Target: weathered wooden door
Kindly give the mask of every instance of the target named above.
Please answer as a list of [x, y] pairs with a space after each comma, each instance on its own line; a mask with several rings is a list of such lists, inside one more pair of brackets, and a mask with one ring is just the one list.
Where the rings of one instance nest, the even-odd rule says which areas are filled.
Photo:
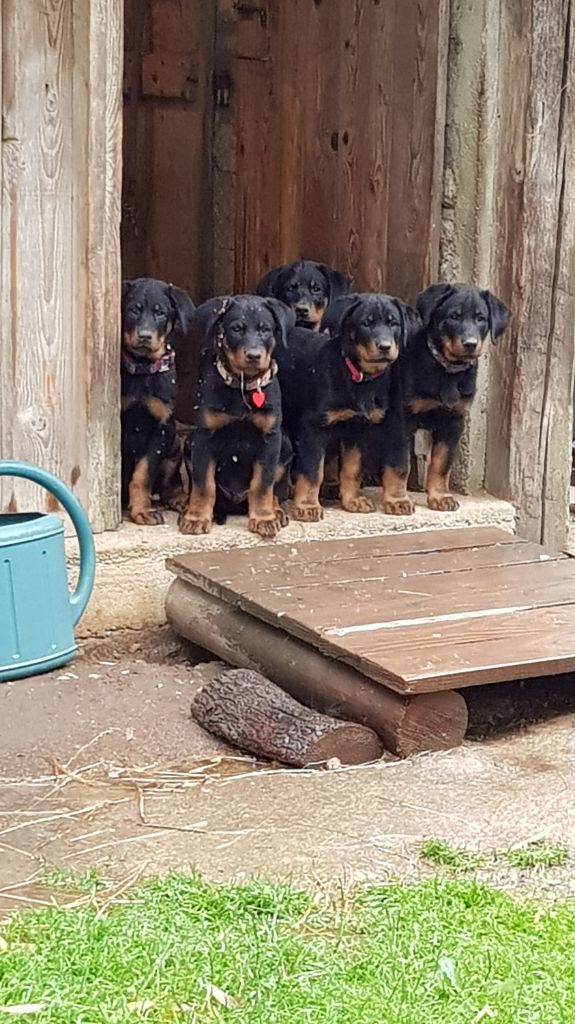
[[407, 4], [400, 0], [347, 0], [338, 3], [325, 0], [261, 0], [248, 4], [219, 0], [219, 34], [224, 30], [224, 42], [218, 46], [220, 79], [226, 87], [219, 93], [229, 105], [228, 128], [235, 153], [234, 174], [225, 178], [233, 194], [233, 282], [236, 290], [249, 290], [269, 265], [303, 256], [331, 262], [350, 275], [358, 288], [387, 290], [411, 298], [437, 271], [441, 208], [448, 21], [445, 1], [421, 0]]

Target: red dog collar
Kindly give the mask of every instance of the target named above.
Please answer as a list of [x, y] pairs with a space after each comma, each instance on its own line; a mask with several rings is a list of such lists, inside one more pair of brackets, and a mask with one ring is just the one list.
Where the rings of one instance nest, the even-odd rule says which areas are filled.
[[356, 383], [368, 382], [376, 379], [384, 373], [386, 373], [387, 365], [379, 372], [372, 374], [366, 374], [357, 368], [351, 359], [347, 356], [343, 356], [343, 360], [346, 367], [353, 382]]

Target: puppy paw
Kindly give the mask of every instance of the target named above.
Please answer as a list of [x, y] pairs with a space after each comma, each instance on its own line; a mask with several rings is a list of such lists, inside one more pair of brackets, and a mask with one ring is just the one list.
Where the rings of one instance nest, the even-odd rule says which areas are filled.
[[360, 495], [348, 501], [344, 504], [342, 501], [342, 508], [346, 511], [352, 513], [373, 513], [375, 510], [375, 506], [371, 500], [362, 495]]
[[200, 535], [209, 533], [211, 528], [212, 522], [210, 518], [201, 518], [183, 514], [179, 516], [178, 523], [179, 530], [182, 534], [189, 535]]
[[323, 509], [319, 504], [317, 505], [295, 506], [293, 512], [294, 519], [301, 522], [320, 522], [323, 518]]
[[249, 530], [261, 537], [267, 539], [275, 537], [279, 531], [282, 525], [276, 515], [273, 519], [250, 518], [248, 522]]
[[283, 508], [278, 506], [275, 511], [275, 515], [276, 519], [279, 524], [280, 528], [284, 528], [288, 526], [289, 522], [289, 517]]
[[427, 500], [427, 504], [430, 509], [443, 512], [455, 511], [460, 507], [460, 503], [451, 495], [440, 495], [438, 496], [428, 495]]
[[175, 511], [182, 514], [185, 510], [188, 502], [188, 497], [182, 492], [181, 494], [177, 492], [173, 494], [164, 496], [163, 501], [164, 506], [169, 510]]
[[162, 525], [164, 522], [164, 518], [160, 511], [149, 509], [144, 511], [134, 512], [130, 512], [130, 520], [137, 525], [146, 526], [153, 526]]
[[394, 499], [388, 499], [384, 498], [382, 501], [382, 510], [385, 514], [398, 516], [411, 515], [414, 513], [414, 506], [410, 499], [406, 498]]

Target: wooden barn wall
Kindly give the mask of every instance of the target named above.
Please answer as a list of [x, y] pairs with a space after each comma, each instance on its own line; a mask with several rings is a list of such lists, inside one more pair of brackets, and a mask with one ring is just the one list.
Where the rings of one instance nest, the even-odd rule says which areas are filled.
[[[122, 10], [115, 0], [51, 0], [46, 5], [33, 0], [1, 0], [2, 67], [2, 234], [0, 248], [2, 311], [0, 319], [0, 456], [36, 463], [54, 472], [76, 492], [88, 511], [94, 529], [114, 528], [119, 522], [118, 481], [119, 474], [118, 359], [117, 303], [119, 294], [120, 144]], [[25, 483], [7, 479], [0, 482], [0, 509], [51, 508], [54, 500]]]
[[359, 289], [380, 289], [411, 297], [437, 273], [441, 199], [448, 21], [445, 1], [423, 0], [407, 4], [400, 0], [354, 0], [335, 4], [322, 0], [260, 0], [252, 5], [219, 0], [230, 29], [219, 67], [220, 80], [229, 83], [229, 103], [235, 138], [234, 221], [234, 289], [249, 290], [270, 265], [304, 256], [333, 263], [348, 274]]
[[499, 140], [495, 158], [494, 211], [491, 234], [493, 287], [509, 303], [514, 315], [512, 330], [492, 356], [489, 393], [486, 487], [494, 493], [512, 498], [518, 505], [518, 532], [557, 550], [563, 546], [567, 533], [571, 455], [572, 394], [575, 350], [575, 4], [561, 0], [540, 0], [528, 6], [519, 0], [501, 0], [499, 46], [500, 97]]

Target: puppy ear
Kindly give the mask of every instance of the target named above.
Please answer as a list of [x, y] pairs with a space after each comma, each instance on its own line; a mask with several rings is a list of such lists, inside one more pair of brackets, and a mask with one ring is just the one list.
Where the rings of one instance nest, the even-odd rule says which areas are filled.
[[489, 313], [489, 326], [492, 342], [495, 343], [504, 332], [510, 323], [511, 315], [507, 306], [489, 291], [485, 290], [480, 293], [487, 305]]
[[336, 299], [329, 304], [322, 321], [322, 330], [327, 331], [331, 338], [338, 338], [342, 331], [346, 319], [361, 300], [361, 296], [357, 293], [350, 293]]
[[272, 297], [266, 297], [265, 304], [273, 316], [277, 328], [276, 335], [276, 341], [286, 348], [288, 347], [287, 338], [289, 332], [295, 325], [296, 319], [295, 312], [284, 303], [277, 299]]
[[187, 333], [191, 323], [195, 308], [195, 306], [188, 294], [182, 289], [170, 284], [166, 286], [166, 292], [176, 316], [176, 323], [178, 323], [183, 333]]
[[129, 292], [134, 283], [133, 280], [125, 280], [122, 282], [122, 286], [121, 299], [122, 303], [125, 302]]
[[196, 339], [201, 343], [206, 343], [213, 342], [216, 348], [216, 327], [218, 323], [227, 311], [232, 301], [231, 296], [220, 296], [208, 300], [196, 308], [193, 317], [191, 325]]
[[286, 268], [283, 266], [278, 266], [270, 270], [260, 281], [256, 287], [255, 294], [262, 297], [278, 297], [282, 275], [284, 274]]
[[400, 348], [407, 348], [411, 339], [422, 326], [422, 322], [417, 310], [405, 303], [401, 300], [394, 298], [394, 302], [399, 312], [401, 327]]
[[452, 294], [454, 289], [450, 284], [443, 283], [432, 285], [418, 295], [416, 301], [417, 310], [425, 326], [428, 327], [435, 311], [442, 302]]
[[341, 297], [348, 294], [351, 286], [349, 280], [341, 273], [328, 265], [322, 264], [317, 264], [320, 270], [326, 278], [329, 289], [329, 302], [332, 302]]

